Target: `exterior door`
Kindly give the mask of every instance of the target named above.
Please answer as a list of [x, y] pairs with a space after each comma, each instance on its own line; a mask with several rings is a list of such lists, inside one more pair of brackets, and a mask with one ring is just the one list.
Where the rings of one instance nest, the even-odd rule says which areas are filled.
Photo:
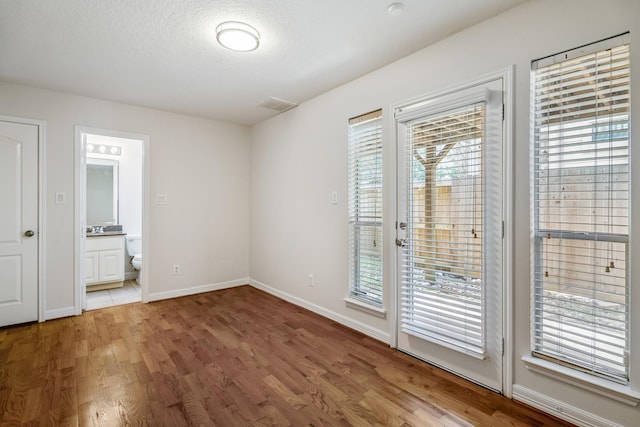
[[4, 121], [0, 121], [0, 297], [0, 326], [23, 323], [38, 320], [38, 153], [39, 127], [35, 125]]
[[398, 258], [397, 299], [398, 349], [497, 391], [502, 392], [503, 323], [502, 306], [503, 161], [503, 78], [493, 80], [434, 98], [426, 98], [395, 109], [398, 151], [398, 225], [397, 234]]

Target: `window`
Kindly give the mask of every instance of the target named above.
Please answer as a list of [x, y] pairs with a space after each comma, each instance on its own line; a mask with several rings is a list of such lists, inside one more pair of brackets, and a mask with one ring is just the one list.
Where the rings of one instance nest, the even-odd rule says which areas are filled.
[[624, 384], [629, 382], [629, 210], [630, 86], [629, 49], [625, 35], [532, 62], [533, 216], [533, 248], [532, 347], [534, 356]]
[[382, 120], [381, 109], [349, 120], [348, 155], [349, 219], [349, 255], [350, 297], [380, 307], [382, 306], [382, 136]]

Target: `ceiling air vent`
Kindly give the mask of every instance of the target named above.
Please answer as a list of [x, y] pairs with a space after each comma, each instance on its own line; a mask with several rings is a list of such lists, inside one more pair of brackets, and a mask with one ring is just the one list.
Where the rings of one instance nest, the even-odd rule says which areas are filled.
[[264, 108], [275, 110], [279, 112], [284, 112], [298, 106], [298, 104], [278, 98], [274, 97], [269, 97], [257, 106]]

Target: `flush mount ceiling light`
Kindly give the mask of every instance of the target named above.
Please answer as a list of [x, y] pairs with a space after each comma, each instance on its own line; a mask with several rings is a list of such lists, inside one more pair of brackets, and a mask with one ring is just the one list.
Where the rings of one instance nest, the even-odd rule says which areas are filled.
[[228, 21], [220, 24], [216, 27], [216, 39], [223, 47], [240, 52], [247, 52], [255, 50], [259, 46], [260, 34], [256, 29], [249, 25], [241, 22], [233, 21]]

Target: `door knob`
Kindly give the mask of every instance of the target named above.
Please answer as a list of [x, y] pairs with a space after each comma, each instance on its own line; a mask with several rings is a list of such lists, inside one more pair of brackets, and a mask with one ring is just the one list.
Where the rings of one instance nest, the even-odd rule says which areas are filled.
[[23, 234], [27, 237], [31, 237], [35, 235], [33, 234], [35, 234], [33, 230], [28, 230]]

